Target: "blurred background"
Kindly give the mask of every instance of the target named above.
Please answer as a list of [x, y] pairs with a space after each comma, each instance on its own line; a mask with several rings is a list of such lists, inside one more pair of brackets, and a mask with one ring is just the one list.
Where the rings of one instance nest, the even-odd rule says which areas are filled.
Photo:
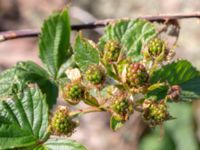
[[[86, 146], [90, 150], [200, 150], [200, 102], [196, 101], [192, 104], [182, 103], [170, 105], [170, 111], [173, 116], [178, 118], [175, 120], [166, 122], [164, 126], [153, 129], [149, 129], [142, 121], [139, 114], [135, 113], [126, 124], [123, 128], [116, 132], [113, 132], [109, 127], [109, 115], [103, 113], [89, 114], [81, 118], [80, 122], [80, 126], [71, 138], [77, 140]], [[62, 9], [65, 5], [70, 3], [71, 24], [92, 22], [98, 19], [132, 17], [139, 15], [155, 15], [163, 13], [188, 13], [200, 11], [200, 0], [169, 0], [165, 1], [157, 0], [152, 0], [148, 1], [144, 0], [73, 0], [39, 0], [0, 0], [0, 31], [31, 28], [40, 28], [44, 19], [54, 11]], [[8, 41], [0, 43], [0, 71], [12, 66], [18, 61], [27, 60], [32, 60], [40, 64], [41, 63], [37, 56], [38, 52], [37, 44], [38, 40], [37, 38], [27, 38]], [[176, 52], [178, 57], [192, 61], [193, 65], [200, 69], [200, 41], [200, 21], [195, 19], [180, 20], [181, 28], [180, 36]], [[84, 31], [84, 35], [96, 41], [103, 32], [103, 29], [97, 29], [93, 31], [89, 30]]]

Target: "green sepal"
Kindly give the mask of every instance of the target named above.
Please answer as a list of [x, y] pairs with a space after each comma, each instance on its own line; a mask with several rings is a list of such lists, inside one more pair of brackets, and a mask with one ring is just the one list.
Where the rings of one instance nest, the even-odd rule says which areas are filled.
[[112, 115], [110, 119], [110, 127], [113, 131], [117, 131], [119, 129], [124, 126], [125, 122], [126, 121], [121, 120], [120, 116], [116, 115]]

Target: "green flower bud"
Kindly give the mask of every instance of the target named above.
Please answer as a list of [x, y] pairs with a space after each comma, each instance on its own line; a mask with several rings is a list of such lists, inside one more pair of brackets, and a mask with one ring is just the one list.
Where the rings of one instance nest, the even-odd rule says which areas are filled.
[[82, 97], [83, 99], [84, 95], [84, 87], [79, 83], [70, 83], [66, 85], [63, 89], [63, 96], [65, 100], [66, 101], [70, 103], [71, 104], [78, 104], [80, 101]]
[[75, 131], [73, 130], [77, 127], [77, 123], [70, 118], [69, 115], [68, 109], [66, 107], [62, 106], [63, 107], [59, 107], [57, 111], [55, 113], [51, 121], [51, 128], [50, 128], [52, 133], [56, 135], [64, 135], [71, 136], [71, 134]]
[[156, 57], [160, 55], [164, 50], [164, 54], [165, 52], [167, 49], [166, 50], [166, 45], [164, 41], [158, 38], [155, 38], [151, 40], [148, 45], [148, 51], [151, 56]]
[[126, 78], [127, 82], [130, 87], [137, 87], [135, 88], [142, 86], [144, 86], [148, 81], [149, 76], [145, 67], [143, 67], [145, 66], [139, 63], [133, 63], [129, 65], [127, 69]]
[[89, 67], [86, 72], [85, 75], [86, 80], [87, 80], [93, 84], [100, 84], [104, 81], [105, 75], [103, 69], [98, 65], [93, 65]]
[[163, 102], [165, 101], [162, 101], [158, 102], [149, 100], [145, 100], [143, 104], [143, 113], [142, 115], [145, 121], [151, 126], [159, 125], [162, 124], [162, 123], [170, 118], [170, 116], [167, 110], [167, 105]]
[[104, 55], [103, 57], [104, 61], [109, 63], [111, 62], [115, 62], [117, 61], [120, 54], [121, 47], [118, 41], [112, 40], [108, 41], [105, 45], [104, 50]]
[[132, 101], [129, 100], [125, 98], [121, 97], [120, 97], [116, 99], [111, 106], [113, 111], [120, 116], [122, 120], [128, 120], [129, 116], [133, 113], [133, 105]]

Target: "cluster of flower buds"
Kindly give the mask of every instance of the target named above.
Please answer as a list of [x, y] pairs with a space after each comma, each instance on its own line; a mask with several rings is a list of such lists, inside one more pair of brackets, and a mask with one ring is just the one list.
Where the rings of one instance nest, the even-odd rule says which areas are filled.
[[146, 69], [143, 64], [139, 63], [133, 63], [129, 65], [127, 69], [126, 79], [129, 86], [132, 87], [136, 87], [145, 86], [148, 82], [149, 76]]
[[121, 120], [125, 121], [129, 119], [129, 117], [133, 112], [133, 102], [125, 97], [121, 96], [120, 98], [120, 96], [116, 98], [113, 102], [111, 106], [113, 111], [116, 113], [115, 116], [115, 118], [119, 119], [117, 120]]
[[159, 38], [155, 38], [151, 40], [150, 40], [147, 46], [147, 48], [144, 52], [144, 56], [146, 60], [157, 60], [155, 61], [159, 62], [165, 61], [171, 59], [174, 55], [174, 54], [173, 50], [170, 50], [167, 46], [167, 45], [164, 40], [163, 40]]
[[[102, 109], [112, 113], [112, 118], [114, 117], [115, 120], [124, 122], [128, 120], [130, 116], [136, 108], [136, 104], [141, 107], [143, 119], [151, 126], [161, 125], [165, 121], [170, 119], [166, 104], [167, 100], [171, 100], [175, 101], [179, 100], [181, 90], [179, 86], [172, 86], [168, 91], [163, 100], [158, 100], [156, 95], [152, 94], [151, 97], [148, 97], [148, 92], [160, 88], [161, 84], [164, 88], [168, 89], [168, 84], [164, 85], [160, 83], [151, 84], [152, 68], [155, 70], [158, 68], [153, 68], [151, 64], [157, 62], [159, 65], [159, 61], [165, 61], [169, 52], [167, 47], [165, 41], [158, 38], [153, 38], [148, 44], [147, 49], [145, 54], [144, 52], [144, 59], [148, 58], [150, 62], [140, 61], [137, 62], [133, 61], [127, 56], [123, 53], [121, 44], [117, 41], [113, 40], [108, 41], [104, 46], [101, 60], [99, 64], [92, 64], [83, 72], [79, 71], [77, 67], [76, 71], [75, 71], [79, 79], [66, 84], [63, 89], [63, 95], [65, 100], [71, 104], [78, 104], [82, 100], [86, 104], [97, 108], [97, 110]], [[58, 110], [52, 120], [52, 127], [54, 132], [59, 133], [69, 133], [73, 130], [76, 125], [73, 121], [68, 118], [67, 112], [62, 110]], [[98, 100], [99, 96], [104, 92], [100, 91], [111, 83], [117, 90], [116, 94], [113, 90], [108, 98], [102, 99], [99, 99], [103, 101], [102, 105]], [[137, 102], [137, 96], [142, 95], [143, 97], [139, 99], [139, 105]], [[73, 76], [69, 71], [68, 73], [72, 78]], [[95, 96], [90, 95], [93, 92], [99, 92], [97, 93], [93, 93]], [[96, 89], [92, 91], [93, 87]], [[97, 88], [102, 86], [103, 88]], [[109, 77], [106, 76], [108, 73]]]
[[82, 98], [84, 98], [85, 89], [84, 88], [81, 84], [82, 83], [77, 82], [73, 83], [74, 82], [67, 84], [63, 89], [63, 96], [65, 100], [66, 101], [73, 105], [76, 104], [78, 104]]
[[85, 74], [86, 80], [90, 82], [95, 85], [98, 84], [102, 84], [105, 78], [105, 74], [101, 66], [99, 65], [91, 65], [87, 70]]
[[103, 59], [104, 61], [109, 63], [116, 62], [117, 62], [118, 59], [120, 54], [121, 48], [121, 47], [118, 41], [112, 40], [110, 41], [108, 41], [105, 45], [104, 50], [104, 54]]
[[62, 106], [60, 106], [56, 111], [51, 121], [51, 124], [50, 128], [51, 132], [55, 135], [62, 135], [71, 136], [71, 135], [74, 131], [74, 130], [77, 126], [78, 125], [77, 122], [73, 121], [72, 118], [70, 118], [68, 109], [66, 107]]
[[142, 115], [144, 119], [144, 121], [148, 123], [151, 126], [161, 125], [163, 122], [170, 119], [170, 116], [167, 109], [167, 106], [163, 100], [159, 101], [159, 102], [146, 99], [143, 103], [143, 111]]
[[155, 57], [159, 56], [162, 52], [166, 53], [166, 45], [164, 41], [158, 38], [154, 38], [156, 39], [153, 39], [149, 42], [148, 49], [149, 54], [153, 57]]

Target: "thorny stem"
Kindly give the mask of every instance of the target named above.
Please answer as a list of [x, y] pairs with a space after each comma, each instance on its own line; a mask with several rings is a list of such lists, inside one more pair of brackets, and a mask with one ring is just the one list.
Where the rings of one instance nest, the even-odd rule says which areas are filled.
[[[155, 15], [143, 16], [139, 16], [131, 18], [129, 19], [135, 19], [139, 18], [148, 20], [152, 22], [165, 22], [173, 20], [181, 19], [196, 18], [200, 18], [200, 12], [194, 12], [196, 13], [180, 14], [165, 14]], [[18, 30], [12, 31], [0, 32], [0, 42], [13, 39], [22, 38], [33, 37], [37, 37], [40, 33], [40, 31], [36, 29], [28, 29], [24, 30]], [[108, 24], [116, 21], [116, 19], [105, 19], [107, 20], [100, 20], [93, 22], [85, 24], [72, 25], [71, 28], [71, 29], [76, 31], [86, 29], [92, 29], [106, 26]], [[127, 18], [120, 18], [125, 20], [129, 18]], [[119, 19], [117, 19], [117, 20], [121, 20]]]

